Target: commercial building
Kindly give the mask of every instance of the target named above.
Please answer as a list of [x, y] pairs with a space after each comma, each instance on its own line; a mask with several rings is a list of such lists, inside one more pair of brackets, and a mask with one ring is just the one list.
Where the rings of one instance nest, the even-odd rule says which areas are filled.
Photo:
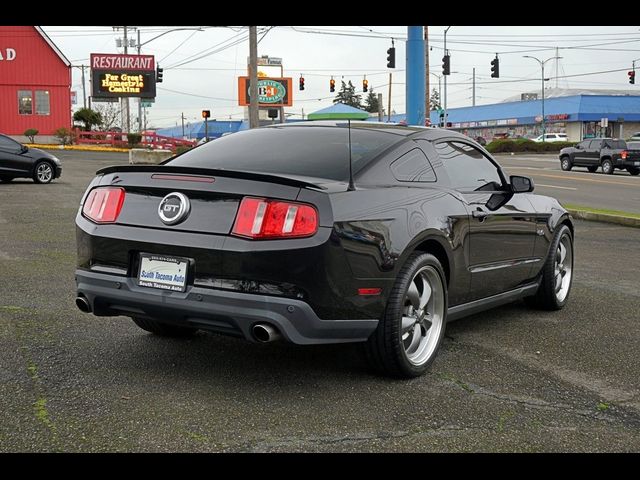
[[[605, 136], [623, 138], [629, 137], [633, 132], [640, 131], [640, 92], [592, 90], [549, 89], [545, 91], [544, 109], [545, 127], [547, 132], [567, 133], [569, 141], [579, 141], [585, 138]], [[448, 109], [447, 116], [453, 130], [459, 131], [473, 138], [482, 137], [489, 141], [496, 136], [501, 137], [534, 137], [542, 134], [542, 100], [539, 93], [524, 97], [537, 99], [533, 100], [507, 101], [495, 104]], [[432, 111], [430, 117], [433, 125], [439, 125], [440, 117], [438, 111]], [[601, 119], [606, 119], [605, 126], [601, 126]]]
[[22, 141], [28, 140], [22, 134], [28, 129], [35, 129], [39, 131], [35, 141], [42, 142], [52, 142], [54, 131], [61, 127], [71, 128], [71, 65], [69, 61], [39, 26], [0, 26], [0, 132]]

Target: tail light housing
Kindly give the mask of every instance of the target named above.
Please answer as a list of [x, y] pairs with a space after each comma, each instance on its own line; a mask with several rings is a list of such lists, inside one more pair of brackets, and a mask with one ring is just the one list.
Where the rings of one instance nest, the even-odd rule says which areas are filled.
[[625, 150], [624, 149], [621, 153], [621, 157], [622, 159], [626, 159], [628, 155], [628, 152]]
[[125, 190], [120, 187], [100, 187], [92, 190], [87, 197], [84, 203], [82, 211], [83, 215], [93, 222], [101, 224], [114, 223], [117, 219], [121, 211], [125, 197]]
[[315, 207], [307, 204], [251, 197], [244, 197], [240, 204], [232, 230], [232, 234], [253, 239], [268, 239], [308, 237], [314, 235], [318, 229], [318, 213]]

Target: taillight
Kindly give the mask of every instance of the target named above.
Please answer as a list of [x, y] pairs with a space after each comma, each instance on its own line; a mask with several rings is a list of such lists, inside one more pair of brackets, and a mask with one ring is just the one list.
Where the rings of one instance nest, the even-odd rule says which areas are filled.
[[241, 201], [232, 231], [233, 234], [254, 239], [268, 239], [312, 236], [318, 229], [318, 215], [316, 209], [312, 206], [305, 204], [272, 200], [260, 198], [246, 197]]
[[125, 190], [120, 187], [100, 187], [91, 191], [84, 202], [82, 214], [95, 223], [114, 223], [120, 213], [125, 197]]
[[622, 159], [626, 159], [628, 154], [629, 153], [625, 150], [624, 149], [621, 153], [621, 157]]

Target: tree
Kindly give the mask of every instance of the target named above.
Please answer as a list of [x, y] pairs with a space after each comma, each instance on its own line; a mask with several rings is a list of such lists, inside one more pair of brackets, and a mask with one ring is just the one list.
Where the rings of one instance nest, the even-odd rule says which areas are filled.
[[379, 108], [378, 95], [374, 93], [373, 88], [370, 88], [367, 96], [365, 100], [365, 104], [364, 108], [367, 112], [372, 113], [378, 113]]
[[95, 111], [88, 108], [82, 108], [74, 113], [73, 118], [74, 121], [84, 123], [84, 131], [90, 131], [93, 126], [102, 125], [102, 117], [100, 113]]
[[94, 110], [101, 115], [102, 121], [101, 125], [104, 131], [111, 131], [115, 127], [120, 127], [121, 117], [121, 110], [119, 102], [102, 102], [98, 104], [94, 104]]
[[334, 104], [340, 103], [344, 104], [349, 105], [356, 108], [362, 108], [361, 101], [361, 96], [355, 93], [355, 87], [350, 80], [347, 86], [343, 80], [342, 85], [340, 90], [336, 96], [333, 101]]
[[34, 137], [40, 132], [36, 129], [30, 128], [24, 132], [24, 136], [28, 137], [30, 141], [30, 143], [35, 143], [34, 141]]
[[430, 98], [430, 110], [433, 111], [438, 110], [442, 108], [438, 91], [434, 88], [432, 91]]

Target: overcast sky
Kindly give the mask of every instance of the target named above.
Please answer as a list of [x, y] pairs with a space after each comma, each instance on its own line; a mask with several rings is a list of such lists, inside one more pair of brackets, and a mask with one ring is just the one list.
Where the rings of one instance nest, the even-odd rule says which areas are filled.
[[[448, 79], [448, 108], [470, 106], [472, 101], [472, 69], [476, 69], [476, 104], [495, 103], [523, 92], [540, 90], [541, 70], [537, 62], [522, 55], [532, 55], [544, 60], [556, 55], [556, 46], [560, 57], [557, 74], [555, 60], [547, 61], [544, 77], [552, 77], [546, 86], [555, 87], [558, 74], [557, 86], [564, 88], [620, 89], [640, 92], [640, 84], [629, 85], [627, 73], [633, 60], [640, 59], [640, 26], [572, 26], [524, 26], [451, 26], [447, 34], [447, 47], [451, 55], [451, 74]], [[338, 88], [341, 80], [351, 80], [360, 92], [364, 74], [375, 92], [383, 93], [385, 108], [388, 100], [389, 71], [393, 73], [392, 112], [405, 113], [405, 54], [406, 26], [345, 26], [281, 27], [260, 27], [258, 54], [283, 58], [284, 75], [293, 77], [294, 105], [285, 112], [294, 114], [309, 113], [332, 104], [333, 95], [329, 91], [329, 79], [334, 76]], [[159, 84], [155, 105], [148, 109], [148, 125], [158, 127], [178, 125], [183, 112], [188, 122], [200, 120], [201, 109], [210, 109], [214, 119], [243, 119], [243, 108], [237, 105], [237, 76], [246, 74], [248, 27], [230, 27], [203, 27], [202, 31], [192, 30], [172, 31], [142, 46], [142, 53], [154, 55], [164, 71], [164, 82]], [[124, 49], [116, 47], [116, 38], [123, 36], [111, 27], [44, 27], [45, 31], [74, 65], [88, 64], [90, 53], [122, 53]], [[430, 66], [433, 73], [439, 76], [442, 72], [443, 34], [447, 26], [429, 26]], [[147, 42], [165, 31], [178, 27], [147, 27], [140, 27], [141, 43]], [[396, 69], [386, 69], [386, 51], [391, 45], [392, 37], [396, 41]], [[498, 52], [500, 60], [500, 79], [490, 79], [490, 62]], [[73, 68], [73, 90], [77, 90], [79, 107], [82, 103], [80, 69]], [[298, 91], [298, 79], [301, 73], [305, 78], [305, 91]], [[432, 88], [438, 88], [438, 77], [430, 75]], [[612, 70], [617, 72], [583, 75]], [[87, 96], [90, 89], [87, 74]]]

